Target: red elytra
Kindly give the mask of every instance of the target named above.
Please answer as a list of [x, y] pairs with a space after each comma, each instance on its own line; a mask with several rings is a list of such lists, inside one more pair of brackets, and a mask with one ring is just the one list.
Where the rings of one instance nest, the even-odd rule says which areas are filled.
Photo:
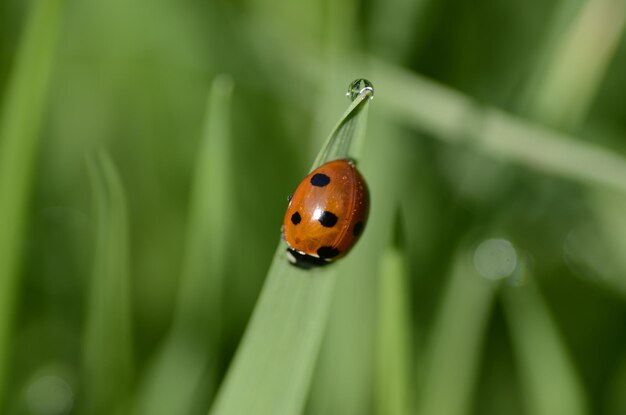
[[365, 226], [369, 211], [369, 192], [366, 183], [352, 160], [341, 159], [328, 162], [313, 171], [303, 179], [292, 196], [284, 218], [283, 237], [289, 246], [290, 260], [294, 264], [303, 266], [322, 265], [335, 260], [347, 254], [359, 238]]

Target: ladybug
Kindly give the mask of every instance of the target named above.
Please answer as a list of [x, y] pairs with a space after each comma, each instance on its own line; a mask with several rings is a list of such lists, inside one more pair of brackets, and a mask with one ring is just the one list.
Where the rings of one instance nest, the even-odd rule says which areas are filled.
[[327, 264], [347, 254], [363, 232], [369, 212], [369, 191], [365, 181], [352, 160], [341, 159], [328, 162], [313, 171], [303, 179], [292, 196], [285, 214], [282, 232], [283, 238], [288, 245], [288, 259], [294, 265], [305, 268]]

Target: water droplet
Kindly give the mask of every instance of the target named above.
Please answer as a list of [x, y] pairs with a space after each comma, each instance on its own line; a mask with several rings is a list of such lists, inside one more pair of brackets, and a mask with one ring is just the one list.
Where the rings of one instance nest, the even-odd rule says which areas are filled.
[[42, 415], [64, 415], [69, 413], [72, 408], [74, 399], [73, 392], [69, 385], [60, 377], [52, 375], [47, 375], [36, 378], [29, 386], [26, 391], [26, 404], [31, 414]]
[[352, 102], [361, 94], [368, 93], [370, 98], [372, 98], [374, 94], [373, 84], [366, 79], [360, 78], [351, 82], [346, 93], [346, 94]]
[[479, 274], [485, 278], [495, 280], [504, 278], [510, 276], [515, 270], [517, 266], [517, 253], [510, 241], [503, 239], [487, 239], [480, 243], [474, 253], [474, 265]]

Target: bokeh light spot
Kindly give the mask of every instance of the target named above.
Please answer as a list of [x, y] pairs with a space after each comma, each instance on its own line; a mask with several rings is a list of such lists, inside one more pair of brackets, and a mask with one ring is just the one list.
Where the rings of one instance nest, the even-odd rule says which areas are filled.
[[513, 273], [517, 265], [517, 254], [513, 245], [507, 239], [487, 239], [479, 244], [474, 253], [474, 265], [479, 274], [485, 278], [494, 280], [507, 277]]
[[47, 375], [35, 379], [28, 387], [26, 394], [26, 405], [30, 412], [35, 415], [64, 415], [69, 413], [72, 408], [74, 399], [72, 390], [66, 381], [57, 376]]

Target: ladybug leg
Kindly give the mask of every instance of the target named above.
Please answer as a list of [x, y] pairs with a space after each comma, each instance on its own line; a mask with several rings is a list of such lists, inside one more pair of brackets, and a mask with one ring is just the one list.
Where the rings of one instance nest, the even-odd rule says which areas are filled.
[[284, 241], [286, 241], [284, 229], [284, 225], [281, 225], [281, 239]]
[[290, 202], [293, 196], [293, 194], [289, 194], [287, 197], [288, 202]]

